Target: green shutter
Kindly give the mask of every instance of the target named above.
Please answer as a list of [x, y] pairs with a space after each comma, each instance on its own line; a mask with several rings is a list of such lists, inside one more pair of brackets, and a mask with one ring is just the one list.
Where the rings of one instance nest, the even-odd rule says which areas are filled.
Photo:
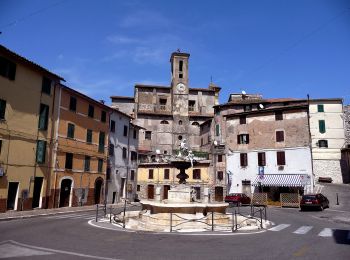
[[70, 124], [69, 122], [68, 126], [67, 137], [70, 138], [74, 138], [75, 127], [74, 124]]
[[5, 119], [6, 103], [6, 101], [1, 99], [0, 100], [0, 119]]
[[326, 120], [319, 120], [319, 132], [321, 133], [325, 133], [326, 132], [325, 121]]
[[90, 171], [90, 156], [85, 156], [85, 161], [84, 170], [86, 171]]
[[99, 152], [104, 152], [105, 137], [105, 133], [104, 132], [100, 132], [99, 139]]
[[36, 158], [36, 162], [42, 164], [40, 163], [45, 163], [46, 147], [46, 141], [38, 140], [37, 143], [37, 149]]
[[220, 125], [216, 125], [216, 136], [220, 136]]
[[101, 173], [103, 169], [103, 159], [98, 159], [98, 172], [100, 172]]
[[87, 133], [86, 142], [88, 143], [92, 143], [92, 130], [88, 129], [87, 128]]
[[324, 105], [323, 104], [319, 104], [318, 107], [318, 112], [324, 112]]
[[38, 128], [41, 130], [47, 130], [48, 124], [48, 120], [49, 108], [48, 106], [44, 104], [40, 104], [40, 111], [39, 120], [39, 124]]

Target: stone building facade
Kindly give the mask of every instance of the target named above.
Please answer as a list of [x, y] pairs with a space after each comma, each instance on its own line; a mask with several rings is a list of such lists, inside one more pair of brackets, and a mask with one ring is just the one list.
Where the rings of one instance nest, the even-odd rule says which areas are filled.
[[348, 106], [344, 106], [344, 122], [345, 138], [346, 147], [350, 148], [350, 105], [346, 105]]
[[249, 194], [264, 190], [271, 200], [278, 200], [280, 192], [313, 192], [313, 181], [312, 166], [308, 120], [308, 106], [306, 100], [286, 99], [265, 99], [260, 95], [238, 94], [231, 94], [227, 103], [215, 107], [217, 124], [221, 126], [219, 134], [219, 139], [226, 148], [226, 165], [230, 180], [229, 193], [244, 193]]
[[[220, 88], [211, 83], [208, 88], [192, 88], [189, 84], [189, 54], [180, 52], [176, 52], [171, 55], [170, 61], [171, 65], [171, 81], [170, 86], [159, 86], [135, 84], [135, 94], [133, 98], [127, 97], [112, 96], [112, 107], [121, 109], [128, 114], [133, 114], [136, 124], [145, 128], [139, 132], [139, 153], [140, 163], [139, 167], [148, 173], [148, 169], [155, 171], [157, 167], [156, 157], [161, 159], [157, 162], [162, 165], [158, 168], [166, 168], [175, 171], [170, 165], [163, 165], [164, 161], [160, 158], [174, 154], [176, 154], [181, 142], [185, 140], [190, 148], [196, 154], [209, 161], [209, 176], [214, 176], [214, 165], [212, 143], [210, 139], [210, 149], [202, 148], [201, 125], [206, 122], [211, 121], [214, 117], [214, 111], [213, 106], [218, 104], [218, 100]], [[222, 195], [211, 195], [212, 201], [216, 198], [221, 201], [226, 190], [225, 179], [221, 180], [216, 183], [212, 180], [216, 179], [209, 177], [209, 183], [204, 186], [214, 192], [216, 191]], [[143, 198], [151, 197], [153, 196], [144, 196], [148, 191], [144, 190], [149, 180], [146, 178], [139, 178], [139, 193]], [[161, 181], [158, 186], [168, 185], [168, 182]], [[159, 194], [160, 190], [158, 187], [157, 191]]]
[[313, 167], [315, 178], [324, 177], [331, 177], [334, 183], [343, 183], [344, 162], [342, 161], [341, 154], [341, 149], [345, 147], [345, 139], [343, 105], [343, 100], [339, 98], [333, 98], [331, 99], [311, 99], [309, 107], [310, 115], [310, 129], [312, 141]]

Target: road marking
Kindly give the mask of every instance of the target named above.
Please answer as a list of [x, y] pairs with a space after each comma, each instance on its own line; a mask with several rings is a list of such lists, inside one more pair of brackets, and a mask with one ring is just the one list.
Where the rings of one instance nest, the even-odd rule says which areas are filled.
[[344, 213], [348, 213], [349, 211], [336, 210], [332, 209], [327, 209], [327, 211], [340, 212]]
[[0, 246], [0, 259], [4, 258], [21, 257], [26, 257], [47, 255], [51, 255], [54, 253], [40, 250], [36, 250], [16, 245], [13, 245], [11, 242], [7, 241], [6, 243], [2, 243]]
[[71, 219], [78, 218], [86, 218], [88, 219], [96, 217], [94, 216], [96, 215], [88, 214], [80, 214], [82, 215], [76, 214], [71, 214], [67, 215], [61, 215], [49, 216], [45, 218], [56, 219], [60, 219], [73, 218]]
[[290, 224], [282, 224], [278, 225], [272, 228], [268, 229], [270, 231], [280, 231], [290, 226]]
[[109, 260], [120, 260], [120, 259], [104, 257], [90, 255], [79, 253], [72, 252], [63, 250], [57, 250], [43, 247], [39, 247], [21, 243], [18, 242], [13, 240], [9, 240], [7, 241], [3, 241], [17, 246], [20, 246], [26, 248], [38, 250], [42, 250], [46, 252], [63, 254], [72, 255], [82, 257], [90, 258], [94, 259]]
[[303, 246], [303, 247], [294, 253], [293, 256], [299, 257], [304, 256], [309, 249], [311, 247], [307, 246]]
[[293, 233], [298, 234], [305, 234], [310, 231], [313, 227], [311, 226], [301, 226], [301, 227], [294, 231]]
[[329, 228], [324, 228], [318, 235], [318, 236], [325, 237], [332, 237], [333, 233], [333, 230]]

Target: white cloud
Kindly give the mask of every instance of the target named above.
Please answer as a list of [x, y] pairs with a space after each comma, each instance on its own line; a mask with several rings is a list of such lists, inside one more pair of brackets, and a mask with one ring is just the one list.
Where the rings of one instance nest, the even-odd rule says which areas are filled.
[[107, 39], [108, 41], [117, 44], [129, 44], [134, 43], [139, 44], [143, 42], [139, 39], [134, 38], [122, 35], [110, 35], [112, 36], [108, 36]]
[[159, 27], [166, 27], [170, 25], [171, 24], [169, 20], [166, 17], [159, 13], [154, 11], [148, 10], [140, 10], [128, 15], [120, 21], [119, 26], [124, 28], [137, 27]]

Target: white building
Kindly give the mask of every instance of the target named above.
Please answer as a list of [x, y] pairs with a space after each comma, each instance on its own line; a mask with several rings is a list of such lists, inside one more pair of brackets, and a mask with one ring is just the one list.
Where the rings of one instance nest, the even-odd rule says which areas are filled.
[[341, 149], [345, 147], [345, 138], [343, 114], [343, 100], [339, 98], [332, 99], [314, 99], [310, 100], [309, 111], [310, 109], [310, 127], [312, 143], [313, 169], [316, 180], [320, 177], [331, 177], [334, 183], [343, 183], [341, 153]]
[[121, 201], [121, 199], [126, 198], [131, 201], [135, 200], [137, 185], [137, 169], [138, 155], [137, 151], [138, 147], [138, 136], [140, 127], [132, 123], [132, 117], [118, 110], [114, 110], [110, 116], [109, 154], [109, 166], [107, 171], [108, 189], [107, 203], [116, 203]]

